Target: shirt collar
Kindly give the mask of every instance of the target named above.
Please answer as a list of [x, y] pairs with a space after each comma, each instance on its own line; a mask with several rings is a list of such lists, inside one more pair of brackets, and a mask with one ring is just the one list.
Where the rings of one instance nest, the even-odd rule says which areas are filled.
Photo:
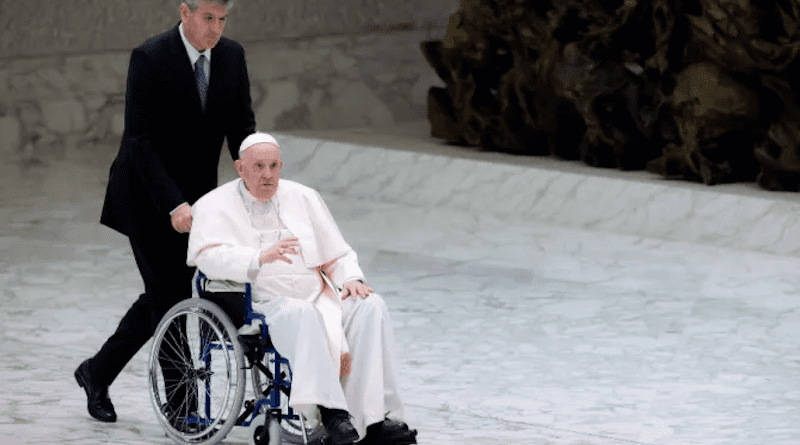
[[205, 49], [203, 52], [199, 52], [195, 47], [191, 45], [184, 33], [184, 27], [183, 23], [180, 23], [179, 28], [179, 32], [182, 41], [187, 51], [192, 67], [194, 67], [195, 63], [199, 58], [201, 54], [205, 56], [207, 61], [210, 63], [211, 53], [211, 49], [209, 48]]

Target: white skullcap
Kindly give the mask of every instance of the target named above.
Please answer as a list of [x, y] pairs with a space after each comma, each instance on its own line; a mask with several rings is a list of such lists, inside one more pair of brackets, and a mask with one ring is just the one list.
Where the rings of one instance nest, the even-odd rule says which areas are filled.
[[269, 143], [274, 144], [279, 147], [277, 140], [271, 135], [266, 133], [260, 132], [256, 132], [246, 137], [242, 142], [239, 149], [239, 157], [241, 157], [246, 149], [254, 145], [262, 143]]

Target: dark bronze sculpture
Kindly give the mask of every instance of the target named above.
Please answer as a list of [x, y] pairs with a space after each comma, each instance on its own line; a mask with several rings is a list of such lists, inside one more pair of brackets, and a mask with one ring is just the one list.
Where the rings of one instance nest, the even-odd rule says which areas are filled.
[[800, 2], [789, 0], [761, 3], [724, 0], [550, 0], [462, 0], [460, 10], [452, 16], [445, 39], [423, 42], [421, 51], [447, 87], [429, 90], [428, 111], [432, 134], [448, 143], [524, 155], [551, 155], [566, 159], [580, 159], [588, 165], [633, 170], [646, 169], [666, 177], [700, 181], [709, 184], [755, 180], [769, 190], [800, 190], [800, 111], [794, 95], [800, 81]]

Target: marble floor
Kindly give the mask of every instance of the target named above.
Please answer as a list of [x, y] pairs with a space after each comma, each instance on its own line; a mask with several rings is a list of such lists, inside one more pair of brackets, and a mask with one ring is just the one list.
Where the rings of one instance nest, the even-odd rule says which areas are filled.
[[[501, 212], [475, 212], [464, 206], [365, 197], [346, 188], [328, 188], [316, 183], [347, 239], [358, 252], [371, 286], [385, 297], [392, 313], [401, 357], [401, 382], [409, 424], [419, 430], [419, 443], [433, 445], [480, 444], [591, 445], [640, 444], [665, 445], [797, 445], [800, 438], [800, 280], [800, 257], [620, 231], [594, 229], [562, 222], [511, 217]], [[79, 152], [59, 160], [25, 166], [13, 162], [0, 166], [0, 385], [0, 444], [169, 444], [152, 412], [146, 389], [146, 358], [143, 350], [130, 363], [110, 389], [120, 420], [113, 425], [93, 421], [85, 411], [85, 397], [71, 375], [76, 366], [101, 345], [142, 287], [126, 239], [96, 223], [111, 157]], [[303, 179], [303, 172], [288, 165], [309, 162], [286, 155], [285, 177]], [[234, 429], [224, 443], [247, 444], [246, 429]], [[232, 177], [229, 161], [220, 167], [225, 177]], [[472, 168], [479, 173], [485, 166], [472, 159]], [[379, 183], [383, 172], [368, 174]]]

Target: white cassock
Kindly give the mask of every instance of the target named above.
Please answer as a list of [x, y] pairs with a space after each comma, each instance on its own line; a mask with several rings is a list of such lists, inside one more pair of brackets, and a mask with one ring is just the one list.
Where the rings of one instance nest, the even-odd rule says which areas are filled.
[[[353, 424], [362, 439], [368, 425], [382, 421], [387, 414], [396, 419], [403, 419], [403, 407], [397, 389], [395, 345], [390, 317], [382, 297], [374, 293], [368, 297], [341, 301], [339, 291], [345, 282], [363, 278], [356, 254], [343, 238], [325, 203], [315, 190], [295, 182], [281, 179], [275, 197], [268, 202], [257, 201], [250, 195], [240, 178], [221, 186], [205, 195], [192, 206], [192, 229], [190, 233], [187, 264], [198, 267], [209, 279], [252, 283], [253, 310], [263, 314], [270, 329], [270, 336], [277, 350], [289, 360], [293, 376], [290, 406], [304, 411], [315, 405], [347, 410], [353, 417]], [[294, 261], [290, 265], [280, 260], [259, 266], [259, 254], [283, 239], [293, 236], [299, 237], [300, 255], [285, 255]], [[352, 357], [351, 374], [339, 379], [341, 358], [348, 354]]]

